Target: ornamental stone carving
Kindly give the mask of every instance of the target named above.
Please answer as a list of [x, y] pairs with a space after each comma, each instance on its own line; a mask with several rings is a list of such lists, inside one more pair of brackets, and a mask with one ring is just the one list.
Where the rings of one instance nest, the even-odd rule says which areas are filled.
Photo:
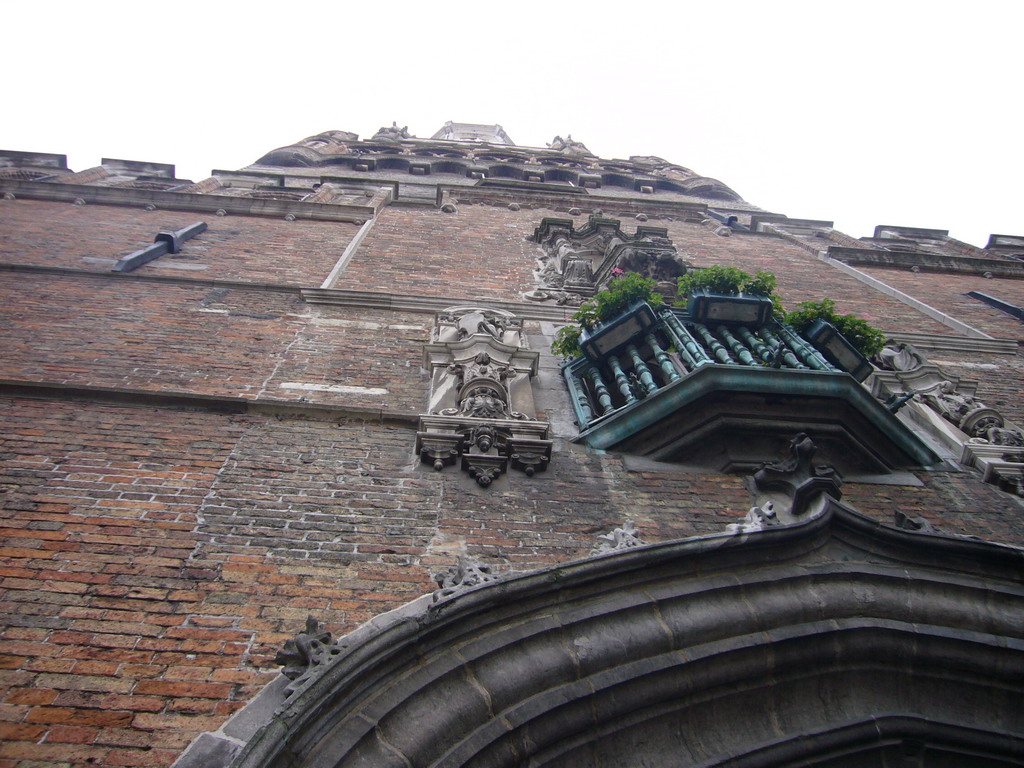
[[[817, 447], [811, 438], [805, 433], [799, 433], [789, 443], [789, 457], [780, 461], [765, 463], [754, 475], [755, 488], [763, 491], [778, 490], [791, 500], [789, 515], [798, 516], [807, 511], [811, 503], [824, 494], [840, 500], [842, 493], [840, 489], [842, 480], [835, 468], [828, 465], [816, 465], [812, 463]], [[764, 518], [769, 519], [768, 510], [762, 508]]]
[[982, 471], [983, 479], [1012, 494], [1024, 496], [1024, 431], [1007, 421], [997, 409], [991, 408], [976, 396], [977, 382], [961, 379], [931, 363], [923, 353], [908, 344], [891, 342], [874, 358], [879, 367], [871, 380], [872, 394], [888, 403], [893, 412], [907, 405], [914, 405], [911, 418], [927, 429], [964, 464]]
[[561, 305], [577, 305], [608, 285], [614, 275], [623, 272], [635, 272], [655, 280], [667, 291], [674, 293], [676, 279], [685, 273], [691, 264], [680, 256], [668, 237], [667, 229], [640, 225], [633, 235], [623, 232], [618, 220], [604, 218], [597, 212], [578, 230], [570, 219], [544, 218], [531, 239], [543, 245], [544, 253], [539, 259], [535, 273], [538, 288], [526, 294], [526, 298], [537, 301], [552, 301]]
[[371, 139], [372, 141], [397, 142], [411, 137], [407, 126], [399, 128], [397, 122], [393, 122], [392, 126], [389, 127], [385, 126], [378, 129]]
[[771, 526], [776, 526], [780, 524], [774, 508], [774, 502], [769, 500], [760, 506], [752, 506], [741, 522], [727, 525], [725, 530], [729, 533], [745, 533], [759, 531]]
[[496, 580], [497, 576], [492, 573], [491, 567], [470, 556], [460, 556], [455, 564], [444, 571], [433, 574], [433, 578], [438, 588], [433, 594], [433, 601], [436, 602], [440, 599], [454, 595], [473, 587]]
[[615, 528], [612, 532], [597, 535], [598, 542], [591, 551], [589, 555], [594, 556], [645, 545], [636, 533], [634, 521], [627, 521], [620, 527]]
[[569, 133], [565, 139], [558, 135], [546, 146], [550, 149], [567, 155], [595, 157], [583, 143], [575, 140]]
[[287, 640], [283, 648], [275, 656], [274, 663], [283, 665], [282, 674], [292, 681], [285, 690], [285, 695], [289, 696], [318, 674], [331, 656], [338, 653], [331, 641], [331, 633], [323, 630], [315, 617], [311, 615], [306, 620], [305, 629], [294, 638]]
[[538, 371], [538, 353], [529, 349], [521, 321], [508, 312], [478, 307], [453, 307], [437, 314], [432, 341], [424, 347], [424, 365], [431, 373], [431, 390], [427, 413], [421, 415], [416, 447], [421, 460], [440, 471], [457, 463], [481, 487], [488, 487], [511, 468], [531, 477], [545, 469], [552, 456], [548, 422], [536, 420], [531, 380]]

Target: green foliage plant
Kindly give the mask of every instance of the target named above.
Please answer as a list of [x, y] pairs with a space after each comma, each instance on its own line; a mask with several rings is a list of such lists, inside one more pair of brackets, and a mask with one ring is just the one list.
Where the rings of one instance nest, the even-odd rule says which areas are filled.
[[886, 337], [884, 333], [870, 325], [865, 319], [853, 314], [839, 314], [836, 310], [834, 301], [827, 298], [819, 301], [809, 301], [800, 303], [797, 309], [786, 315], [785, 322], [800, 333], [806, 332], [816, 320], [821, 319], [831, 323], [864, 357], [870, 357], [880, 351], [885, 345]]
[[663, 297], [655, 291], [656, 281], [636, 273], [627, 273], [614, 276], [607, 290], [599, 292], [593, 297], [581, 305], [571, 319], [575, 325], [566, 325], [557, 333], [551, 348], [552, 352], [567, 359], [581, 355], [580, 338], [583, 329], [592, 329], [600, 323], [614, 319], [635, 303], [645, 301], [652, 307], [656, 308], [663, 305], [664, 301]]
[[776, 276], [771, 272], [760, 270], [753, 275], [739, 268], [713, 265], [705, 268], [693, 270], [678, 278], [677, 306], [686, 306], [692, 293], [702, 289], [717, 293], [730, 294], [737, 294], [741, 293], [766, 296], [771, 299], [774, 307], [773, 313], [779, 320], [785, 314], [780, 300], [774, 293], [777, 282]]

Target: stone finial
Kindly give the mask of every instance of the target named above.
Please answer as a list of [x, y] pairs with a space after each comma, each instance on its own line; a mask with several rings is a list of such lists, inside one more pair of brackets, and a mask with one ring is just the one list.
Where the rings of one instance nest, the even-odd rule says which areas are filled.
[[623, 525], [606, 534], [599, 534], [597, 543], [590, 553], [591, 556], [599, 555], [645, 545], [643, 541], [636, 535], [635, 525], [634, 521], [626, 521]]
[[470, 556], [459, 556], [457, 562], [444, 571], [433, 574], [433, 578], [439, 588], [434, 592], [433, 597], [434, 602], [487, 582], [495, 581], [497, 577], [492, 572], [491, 567]]
[[835, 468], [825, 465], [813, 465], [812, 460], [817, 448], [812, 439], [805, 433], [799, 433], [789, 443], [789, 458], [775, 462], [766, 463], [754, 474], [754, 482], [757, 488], [763, 490], [781, 490], [792, 499], [790, 514], [799, 515], [805, 511], [811, 501], [823, 492], [837, 499], [841, 498], [840, 486], [842, 481]]
[[317, 673], [322, 671], [322, 665], [333, 655], [339, 652], [331, 643], [331, 633], [323, 630], [315, 617], [310, 614], [307, 618], [304, 630], [297, 634], [295, 638], [287, 640], [284, 646], [275, 656], [274, 663], [284, 666], [282, 673], [293, 682], [286, 688], [286, 695], [290, 695]]

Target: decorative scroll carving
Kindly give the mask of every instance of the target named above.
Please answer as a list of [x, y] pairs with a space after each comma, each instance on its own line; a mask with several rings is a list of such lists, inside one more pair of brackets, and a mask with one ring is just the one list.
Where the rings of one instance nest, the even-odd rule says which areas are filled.
[[274, 663], [283, 665], [282, 673], [293, 682], [285, 690], [286, 697], [300, 688], [311, 678], [315, 676], [322, 670], [322, 666], [330, 657], [339, 651], [331, 645], [331, 633], [323, 630], [314, 616], [308, 615], [306, 622], [305, 629], [294, 638], [287, 640], [283, 648], [275, 656]]
[[531, 477], [545, 468], [550, 460], [552, 443], [548, 438], [549, 425], [530, 416], [534, 411], [530, 379], [537, 373], [538, 353], [529, 350], [521, 322], [510, 313], [478, 307], [453, 307], [437, 315], [432, 342], [424, 349], [424, 365], [432, 374], [430, 409], [420, 420], [420, 430], [417, 435], [417, 452], [422, 460], [439, 471], [459, 461], [462, 469], [482, 487], [488, 487], [511, 467]]
[[834, 468], [826, 465], [813, 465], [812, 460], [817, 448], [812, 439], [805, 433], [799, 433], [789, 443], [789, 458], [778, 462], [765, 463], [754, 475], [754, 481], [757, 488], [763, 490], [782, 490], [793, 500], [789, 511], [793, 515], [799, 515], [806, 511], [808, 504], [822, 492], [840, 500], [842, 480]]
[[676, 279], [687, 271], [690, 264], [677, 253], [664, 228], [640, 226], [632, 236], [622, 231], [619, 221], [594, 214], [580, 230], [568, 219], [544, 218], [532, 238], [544, 247], [544, 254], [539, 260], [535, 275], [539, 287], [525, 296], [536, 301], [552, 301], [560, 305], [577, 305], [597, 291], [606, 287], [616, 273], [635, 272], [652, 279], [674, 292]]
[[433, 601], [436, 602], [440, 599], [456, 594], [478, 585], [496, 580], [497, 576], [492, 573], [491, 567], [470, 556], [460, 556], [455, 565], [451, 566], [446, 571], [436, 573], [432, 576], [439, 588], [433, 593]]
[[597, 535], [598, 542], [590, 552], [591, 556], [599, 555], [607, 553], [645, 545], [643, 541], [636, 535], [635, 525], [634, 521], [627, 521], [620, 527], [615, 528], [612, 532]]

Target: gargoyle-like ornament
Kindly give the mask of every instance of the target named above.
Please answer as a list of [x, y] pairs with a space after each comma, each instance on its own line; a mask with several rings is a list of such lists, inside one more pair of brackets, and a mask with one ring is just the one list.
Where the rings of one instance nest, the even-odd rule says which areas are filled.
[[544, 470], [550, 460], [552, 441], [548, 439], [549, 425], [530, 416], [534, 412], [531, 379], [537, 373], [538, 353], [529, 350], [521, 322], [508, 312], [478, 307], [453, 307], [437, 315], [432, 342], [424, 347], [424, 367], [431, 371], [432, 379], [429, 411], [421, 416], [416, 449], [422, 461], [439, 471], [458, 462], [480, 487], [488, 487], [512, 467], [531, 477]]
[[432, 575], [439, 588], [433, 593], [433, 602], [481, 584], [496, 580], [497, 576], [492, 573], [491, 567], [470, 556], [459, 556], [455, 565], [451, 566], [446, 570]]
[[589, 555], [594, 556], [645, 545], [643, 541], [636, 535], [635, 525], [634, 521], [626, 521], [623, 525], [606, 534], [597, 535], [598, 542], [591, 551]]
[[606, 287], [617, 273], [634, 272], [655, 280], [666, 292], [674, 293], [677, 278], [686, 273], [689, 263], [679, 255], [663, 227], [639, 226], [633, 236], [623, 232], [619, 221], [593, 214], [586, 225], [577, 230], [570, 219], [544, 218], [532, 238], [544, 247], [544, 255], [539, 259], [535, 275], [539, 287], [526, 294], [526, 298], [535, 301], [551, 301], [561, 305], [575, 306]]
[[305, 629], [294, 638], [286, 641], [284, 647], [275, 656], [274, 663], [284, 666], [282, 673], [292, 681], [286, 689], [285, 694], [289, 696], [304, 685], [312, 677], [321, 671], [323, 664], [339, 651], [331, 644], [331, 633], [323, 630], [314, 616], [310, 615], [306, 621]]

